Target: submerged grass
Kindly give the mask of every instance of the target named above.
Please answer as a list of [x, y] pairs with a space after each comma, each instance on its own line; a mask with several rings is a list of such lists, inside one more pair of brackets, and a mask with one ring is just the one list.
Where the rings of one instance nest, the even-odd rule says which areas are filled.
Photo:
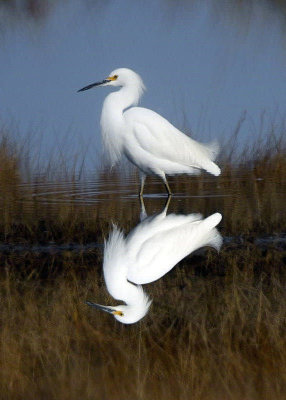
[[[212, 251], [192, 255], [162, 279], [145, 287], [153, 301], [150, 312], [141, 322], [132, 326], [121, 325], [110, 316], [88, 308], [83, 302], [88, 299], [104, 304], [114, 304], [114, 300], [107, 295], [102, 276], [102, 248], [92, 248], [83, 252], [67, 250], [55, 253], [51, 249], [44, 254], [40, 246], [31, 251], [31, 245], [51, 246], [66, 243], [84, 244], [93, 242], [102, 243], [113, 221], [126, 230], [133, 228], [138, 221], [139, 205], [134, 195], [138, 189], [132, 174], [122, 177], [122, 171], [101, 171], [87, 180], [78, 178], [74, 168], [51, 178], [51, 168], [31, 180], [32, 173], [22, 176], [23, 154], [28, 161], [28, 155], [4, 137], [0, 144], [0, 241], [3, 249], [0, 259], [0, 324], [0, 398], [5, 400], [36, 399], [77, 399], [126, 400], [130, 399], [259, 400], [285, 399], [286, 383], [286, 251], [285, 244], [257, 246], [254, 239], [269, 234], [277, 237], [286, 231], [285, 195], [286, 191], [286, 150], [284, 138], [270, 133], [265, 140], [237, 155], [230, 150], [222, 152], [222, 175], [216, 179], [209, 176], [170, 178], [170, 185], [177, 196], [171, 201], [169, 212], [185, 213], [200, 212], [205, 215], [218, 211], [224, 214], [220, 229], [225, 236], [235, 236], [239, 240], [224, 245], [219, 255]], [[164, 191], [161, 181], [148, 178], [145, 192], [155, 194]], [[146, 208], [160, 212], [164, 198], [146, 198]]]

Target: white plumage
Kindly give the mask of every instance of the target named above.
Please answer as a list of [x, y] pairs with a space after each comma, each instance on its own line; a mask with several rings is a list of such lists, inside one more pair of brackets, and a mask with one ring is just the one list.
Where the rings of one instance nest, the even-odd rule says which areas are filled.
[[168, 194], [172, 194], [165, 176], [185, 173], [191, 175], [198, 174], [202, 169], [216, 176], [220, 175], [220, 169], [214, 162], [218, 152], [218, 147], [217, 143], [209, 144], [202, 144], [192, 139], [180, 131], [164, 118], [153, 111], [145, 108], [135, 107], [144, 91], [145, 87], [140, 76], [132, 70], [125, 68], [113, 70], [109, 77], [100, 82], [86, 86], [81, 91], [89, 89], [95, 86], [119, 86], [121, 89], [108, 95], [104, 102], [101, 117], [101, 125], [103, 144], [111, 165], [115, 165], [123, 155], [140, 169], [141, 185], [140, 195], [143, 195], [144, 182], [147, 175], [157, 175], [164, 181]]
[[105, 244], [103, 270], [107, 289], [111, 296], [126, 303], [126, 305], [112, 306], [103, 306], [90, 302], [88, 304], [113, 314], [118, 321], [127, 324], [134, 323], [143, 318], [148, 311], [151, 301], [144, 292], [141, 285], [152, 282], [160, 278], [170, 271], [180, 260], [199, 248], [206, 246], [211, 246], [218, 250], [223, 242], [221, 236], [215, 227], [220, 221], [222, 217], [218, 212], [205, 219], [199, 214], [179, 215], [172, 214], [166, 215], [168, 204], [160, 214], [146, 218], [131, 231], [127, 237], [115, 226]]

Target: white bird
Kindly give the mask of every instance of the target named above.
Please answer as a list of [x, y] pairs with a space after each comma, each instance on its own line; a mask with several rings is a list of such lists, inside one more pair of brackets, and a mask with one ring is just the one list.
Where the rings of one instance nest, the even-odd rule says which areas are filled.
[[196, 175], [202, 169], [216, 176], [220, 174], [220, 168], [213, 162], [218, 152], [218, 147], [217, 143], [207, 144], [201, 144], [180, 131], [164, 118], [155, 112], [145, 108], [135, 107], [144, 91], [145, 87], [140, 76], [132, 70], [125, 68], [113, 70], [110, 75], [102, 81], [91, 84], [77, 91], [84, 91], [97, 86], [117, 86], [122, 88], [118, 91], [111, 93], [107, 96], [103, 104], [101, 119], [101, 128], [104, 147], [112, 166], [116, 164], [123, 155], [139, 169], [141, 182], [140, 195], [142, 197], [146, 175], [157, 175], [164, 181], [169, 196], [171, 192], [165, 175], [185, 174]]
[[130, 232], [127, 237], [115, 226], [105, 245], [103, 267], [104, 277], [108, 292], [116, 299], [125, 302], [125, 305], [111, 306], [104, 306], [88, 301], [87, 304], [112, 314], [119, 322], [126, 324], [132, 324], [143, 318], [148, 311], [151, 301], [144, 292], [141, 285], [155, 281], [165, 275], [181, 260], [189, 254], [201, 247], [210, 246], [218, 250], [222, 243], [222, 238], [216, 228], [222, 217], [220, 213], [216, 213], [203, 220], [201, 214], [178, 215], [172, 214], [166, 215], [168, 203], [164, 210], [158, 215], [147, 217]]

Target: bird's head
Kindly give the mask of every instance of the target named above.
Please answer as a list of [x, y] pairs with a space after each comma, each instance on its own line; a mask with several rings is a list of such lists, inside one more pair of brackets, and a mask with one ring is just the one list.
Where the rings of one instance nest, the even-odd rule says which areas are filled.
[[144, 84], [141, 78], [137, 73], [130, 69], [126, 68], [120, 68], [111, 72], [106, 78], [101, 81], [94, 83], [84, 87], [77, 92], [79, 92], [87, 90], [97, 86], [115, 86], [120, 87], [127, 86], [131, 87], [133, 86], [143, 92], [145, 88]]
[[100, 305], [89, 301], [85, 302], [90, 306], [101, 310], [113, 315], [115, 319], [122, 323], [127, 324], [132, 324], [137, 322], [145, 316], [148, 311], [151, 304], [151, 300], [146, 296], [146, 300], [143, 304], [129, 305], [110, 306], [106, 306]]

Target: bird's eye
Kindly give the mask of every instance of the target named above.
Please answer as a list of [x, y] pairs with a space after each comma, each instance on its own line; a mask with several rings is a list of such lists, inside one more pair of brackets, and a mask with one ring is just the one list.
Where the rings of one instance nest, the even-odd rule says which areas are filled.
[[118, 75], [115, 75], [113, 77], [115, 81], [118, 77]]

